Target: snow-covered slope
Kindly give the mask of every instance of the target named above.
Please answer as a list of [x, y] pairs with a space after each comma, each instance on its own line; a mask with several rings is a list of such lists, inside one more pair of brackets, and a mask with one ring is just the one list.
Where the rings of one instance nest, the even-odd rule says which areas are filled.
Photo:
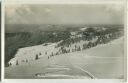
[[[23, 65], [27, 63], [25, 62], [35, 61], [36, 56], [40, 57], [38, 58], [43, 58], [44, 56], [49, 57], [53, 54], [54, 55], [56, 55], [58, 52], [58, 56], [59, 55], [63, 54], [62, 51], [61, 47], [55, 47], [62, 41], [55, 43], [47, 43], [39, 45], [29, 47], [21, 48], [18, 50], [14, 58], [12, 58], [9, 62], [9, 64], [12, 64], [9, 66], [15, 66], [18, 62], [18, 65]], [[82, 50], [83, 44], [87, 44], [89, 41], [85, 41], [81, 40], [82, 41], [72, 44], [68, 47], [65, 46], [64, 48], [67, 50], [70, 50], [70, 52], [74, 52], [75, 48], [75, 46], [78, 47], [79, 46]], [[91, 42], [93, 42], [96, 40], [92, 40]]]
[[[6, 68], [5, 69], [6, 74], [5, 72], [6, 77], [11, 78], [123, 78], [123, 37], [118, 39], [117, 39], [107, 44], [102, 44], [92, 48], [85, 50], [80, 51], [61, 54], [54, 56], [48, 59], [48, 56], [51, 55], [52, 52], [56, 52], [60, 49], [54, 47], [58, 44], [57, 43], [53, 43], [46, 45], [48, 46], [42, 45], [41, 45], [29, 47], [19, 49], [19, 50], [15, 56], [15, 58], [11, 59], [9, 63], [13, 63], [11, 64], [13, 65]], [[67, 49], [75, 47], [73, 46], [75, 45], [82, 44], [83, 41], [80, 41], [80, 43], [75, 44]], [[37, 60], [35, 60], [35, 56], [38, 54], [39, 55], [39, 59]], [[16, 65], [17, 59], [18, 61], [19, 65]], [[27, 58], [28, 62], [22, 60], [26, 60]], [[41, 56], [40, 54], [41, 52]]]
[[124, 39], [123, 37], [112, 41], [107, 44], [102, 44], [95, 47], [91, 48], [87, 50], [86, 50], [85, 54], [86, 52], [88, 56], [104, 57], [123, 57], [124, 43], [123, 45]]

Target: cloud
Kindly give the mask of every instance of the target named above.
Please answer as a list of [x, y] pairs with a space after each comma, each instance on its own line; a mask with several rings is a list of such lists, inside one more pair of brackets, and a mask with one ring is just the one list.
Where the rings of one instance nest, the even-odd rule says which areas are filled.
[[88, 24], [86, 23], [91, 24], [119, 24], [123, 23], [123, 6], [119, 4], [118, 5], [116, 4], [97, 4], [75, 5], [40, 5], [31, 5], [33, 4], [29, 5], [16, 5], [12, 4], [14, 5], [7, 5], [6, 8], [6, 23], [9, 24]]

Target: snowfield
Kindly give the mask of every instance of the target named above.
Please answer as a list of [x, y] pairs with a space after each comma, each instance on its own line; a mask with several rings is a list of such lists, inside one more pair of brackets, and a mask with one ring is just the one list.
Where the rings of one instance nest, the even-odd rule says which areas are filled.
[[47, 56], [48, 55], [52, 52], [54, 51], [55, 53], [57, 49], [54, 49], [55, 45], [56, 44], [50, 44], [46, 46], [45, 47], [43, 43], [42, 45], [33, 46], [31, 47], [27, 47], [19, 49], [19, 50], [15, 56], [16, 57], [12, 59], [8, 62], [12, 64], [12, 65], [16, 65], [16, 63], [17, 59], [19, 64], [24, 64], [26, 60], [31, 61], [35, 60], [35, 56], [38, 54], [40, 54], [39, 58], [40, 56], [40, 58], [44, 56], [45, 56], [45, 52], [47, 52]]
[[[60, 78], [67, 79], [71, 78], [75, 78], [94, 79], [110, 79], [108, 78], [115, 79], [123, 79], [124, 72], [123, 70], [124, 60], [123, 55], [124, 57], [123, 46], [123, 37], [121, 37], [121, 38], [113, 40], [107, 44], [102, 44], [92, 48], [75, 52], [73, 52], [62, 54], [57, 55], [50, 58], [48, 58], [48, 56], [59, 51], [59, 47], [57, 48], [54, 47], [58, 44], [56, 43], [50, 43], [46, 45], [45, 44], [34, 46], [22, 48], [20, 48], [14, 58], [9, 61], [10, 64], [11, 62], [11, 66], [5, 68], [5, 77], [8, 78], [39, 78], [37, 79], [46, 78], [44, 79], [51, 78], [55, 79]], [[75, 45], [79, 45], [81, 47], [84, 41], [79, 41], [81, 42], [72, 45], [68, 48], [65, 49], [72, 49]], [[39, 59], [35, 60], [36, 55], [38, 55]], [[18, 60], [18, 65], [16, 65], [16, 64]]]

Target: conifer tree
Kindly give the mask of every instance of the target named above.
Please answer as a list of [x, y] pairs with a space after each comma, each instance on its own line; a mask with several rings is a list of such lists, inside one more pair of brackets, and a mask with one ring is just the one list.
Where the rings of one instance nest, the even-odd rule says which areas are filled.
[[41, 55], [41, 53], [38, 54]]
[[18, 60], [16, 61], [16, 65], [19, 65]]
[[26, 64], [28, 62], [27, 58], [26, 60]]
[[36, 55], [35, 60], [39, 59], [38, 55]]
[[47, 55], [47, 52], [44, 53]]
[[10, 62], [9, 66], [13, 65], [11, 64]]

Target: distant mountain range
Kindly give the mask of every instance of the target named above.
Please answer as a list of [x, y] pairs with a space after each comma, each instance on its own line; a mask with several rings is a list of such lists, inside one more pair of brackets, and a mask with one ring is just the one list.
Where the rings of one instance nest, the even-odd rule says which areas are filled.
[[6, 33], [21, 32], [33, 32], [48, 31], [76, 31], [81, 29], [79, 28], [90, 27], [95, 27], [93, 26], [98, 27], [104, 27], [108, 28], [115, 27], [122, 27], [123, 29], [123, 25], [110, 25], [112, 24], [108, 25], [100, 24], [88, 25], [84, 24], [80, 25], [76, 25], [72, 24], [73, 25], [69, 24], [71, 25], [66, 25], [60, 24], [62, 25], [50, 24], [5, 24], [6, 29], [5, 27]]

